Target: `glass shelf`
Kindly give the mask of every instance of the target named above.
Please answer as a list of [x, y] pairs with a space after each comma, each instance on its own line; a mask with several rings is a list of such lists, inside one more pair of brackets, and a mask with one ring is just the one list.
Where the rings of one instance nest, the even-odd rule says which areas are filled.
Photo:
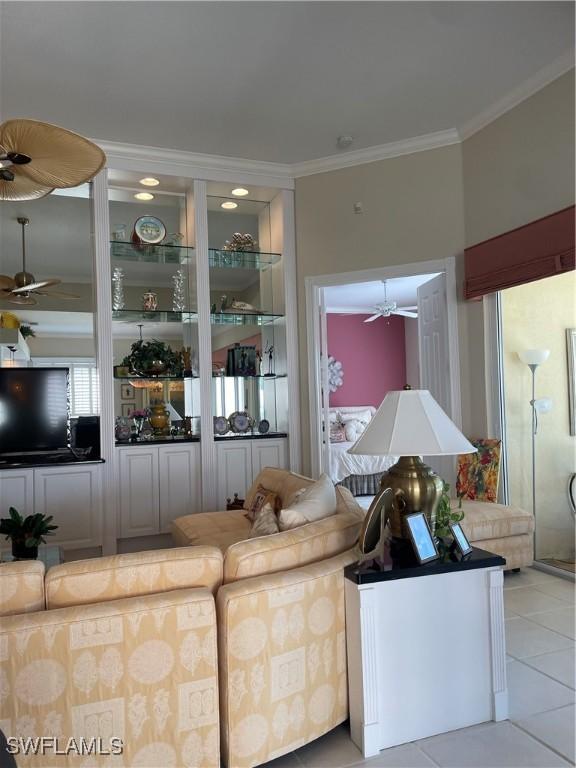
[[232, 269], [245, 269], [264, 270], [279, 262], [281, 258], [280, 254], [256, 252], [250, 251], [231, 251], [219, 249], [209, 249], [209, 266], [213, 268]]
[[194, 248], [185, 246], [140, 244], [124, 241], [110, 241], [110, 248], [111, 258], [120, 260], [131, 261], [148, 262], [162, 264], [183, 264], [190, 260], [194, 254]]
[[182, 323], [190, 323], [197, 322], [197, 313], [189, 311], [181, 311], [163, 310], [149, 311], [129, 309], [123, 309], [119, 310], [113, 310], [113, 320], [128, 323], [150, 322], [155, 323], [163, 322]]
[[196, 375], [167, 375], [147, 376], [143, 376], [136, 374], [125, 376], [114, 376], [114, 379], [120, 381], [135, 381], [144, 382], [181, 381], [191, 379], [197, 379], [200, 377]]
[[213, 325], [234, 325], [239, 326], [250, 325], [259, 326], [273, 324], [275, 321], [284, 317], [283, 315], [260, 313], [241, 313], [223, 312], [211, 314], [210, 318]]
[[212, 375], [213, 379], [240, 379], [244, 380], [246, 379], [271, 380], [287, 378], [287, 374], [255, 375], [233, 376], [225, 376], [214, 373]]

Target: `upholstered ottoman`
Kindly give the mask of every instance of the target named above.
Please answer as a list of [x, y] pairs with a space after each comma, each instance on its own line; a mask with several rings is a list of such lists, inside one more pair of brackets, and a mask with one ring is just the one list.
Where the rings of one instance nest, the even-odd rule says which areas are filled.
[[534, 557], [533, 541], [534, 519], [532, 514], [518, 507], [487, 502], [464, 500], [462, 506], [465, 516], [462, 522], [462, 527], [471, 543], [478, 547], [500, 555], [506, 559], [506, 570], [514, 569], [531, 565]]

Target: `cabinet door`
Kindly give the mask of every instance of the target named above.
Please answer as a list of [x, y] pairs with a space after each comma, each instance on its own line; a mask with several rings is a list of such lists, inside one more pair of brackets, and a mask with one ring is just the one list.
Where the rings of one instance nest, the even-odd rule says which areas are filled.
[[120, 452], [119, 467], [119, 498], [120, 520], [120, 537], [127, 537], [157, 534], [159, 530], [159, 494], [158, 471], [158, 448], [153, 446], [145, 447], [123, 448], [116, 449]]
[[169, 532], [171, 520], [201, 510], [200, 447], [198, 443], [173, 446], [158, 446], [159, 464], [160, 533]]
[[253, 481], [257, 476], [264, 467], [273, 467], [283, 469], [287, 469], [287, 440], [283, 438], [273, 439], [252, 440], [252, 463]]
[[34, 513], [33, 478], [33, 469], [25, 470], [4, 470], [0, 471], [0, 513], [3, 517], [7, 516], [9, 507], [12, 506], [17, 509], [19, 513], [25, 516]]
[[53, 523], [59, 526], [54, 536], [50, 537], [49, 542], [71, 548], [79, 548], [100, 545], [102, 541], [101, 488], [100, 465], [84, 466], [76, 466], [42, 468], [34, 469], [34, 512], [54, 516]]
[[225, 509], [227, 498], [232, 498], [236, 492], [243, 499], [252, 482], [252, 467], [251, 440], [232, 440], [216, 442], [217, 471], [218, 475], [217, 492], [218, 509]]

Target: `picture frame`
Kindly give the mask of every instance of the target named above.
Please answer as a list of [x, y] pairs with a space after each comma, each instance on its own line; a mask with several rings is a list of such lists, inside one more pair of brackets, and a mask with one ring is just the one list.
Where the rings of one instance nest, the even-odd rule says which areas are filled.
[[423, 512], [418, 512], [404, 516], [414, 551], [419, 564], [424, 564], [430, 562], [439, 558], [439, 552], [431, 531], [427, 518]]
[[121, 414], [122, 418], [130, 418], [131, 413], [136, 407], [136, 402], [131, 402], [127, 403], [121, 403]]
[[461, 527], [460, 523], [450, 523], [449, 527], [452, 533], [454, 540], [454, 546], [463, 558], [471, 553], [473, 548]]
[[134, 387], [130, 384], [121, 384], [121, 400], [134, 400]]

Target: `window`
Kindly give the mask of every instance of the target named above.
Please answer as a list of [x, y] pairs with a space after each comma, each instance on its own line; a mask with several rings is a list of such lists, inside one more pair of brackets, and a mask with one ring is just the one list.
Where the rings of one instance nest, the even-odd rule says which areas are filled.
[[99, 376], [95, 361], [90, 358], [63, 359], [59, 358], [34, 358], [34, 367], [66, 367], [70, 369], [70, 416], [74, 418], [99, 414], [100, 406]]

